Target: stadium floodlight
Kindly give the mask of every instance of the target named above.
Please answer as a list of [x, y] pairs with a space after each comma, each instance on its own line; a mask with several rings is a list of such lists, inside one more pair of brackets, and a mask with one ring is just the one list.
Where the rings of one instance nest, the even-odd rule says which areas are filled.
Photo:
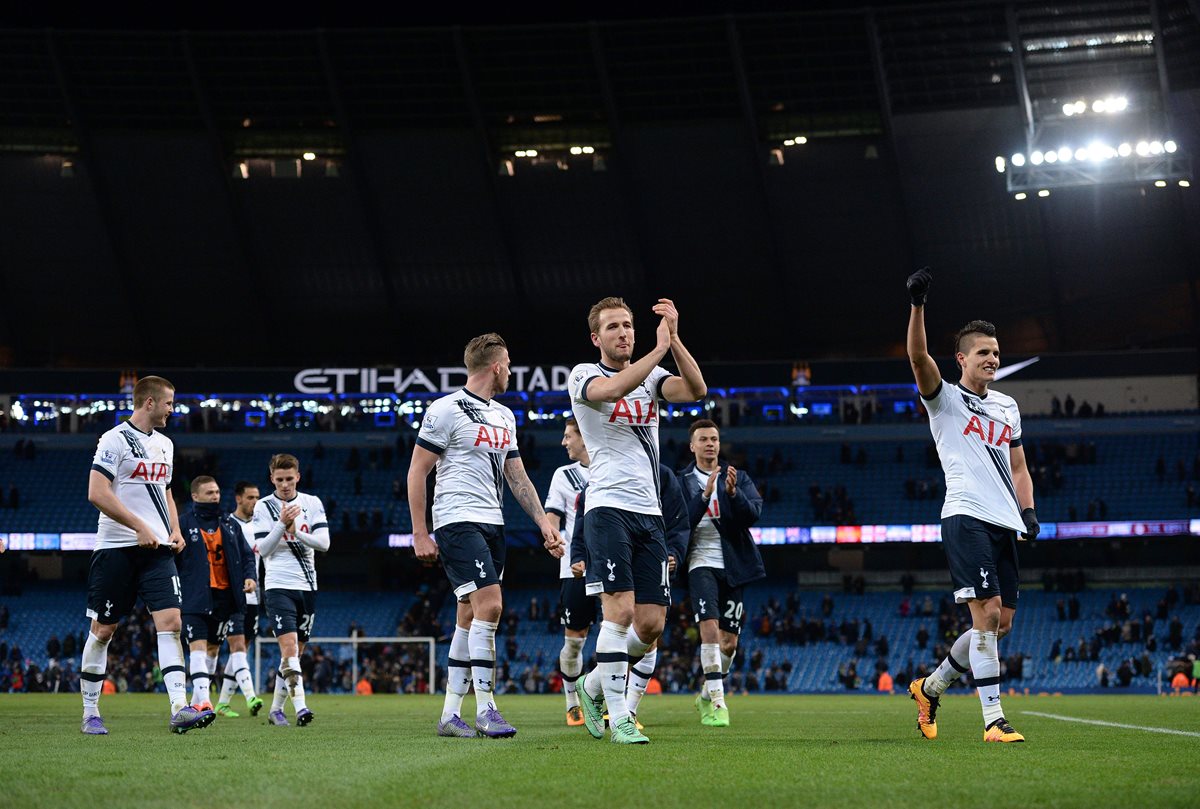
[[1119, 96], [1109, 102], [1109, 109], [1113, 112], [1122, 112], [1126, 110], [1128, 106], [1128, 99], [1124, 96]]
[[582, 149], [583, 154], [594, 154], [595, 150], [593, 146], [583, 146]]
[[1139, 141], [1136, 146], [1136, 151], [1137, 155], [1144, 157], [1150, 154], [1150, 144], [1145, 141]]
[[1165, 188], [1167, 184], [1165, 180], [1158, 180], [1153, 184], [1157, 187], [1161, 188]]
[[1050, 191], [1047, 189], [1042, 189], [1037, 192], [1038, 197], [1043, 198], [1050, 196]]
[[1064, 146], [1059, 148], [1058, 153], [1057, 151], [1058, 159], [1062, 162], [1070, 162], [1073, 156], [1073, 152], [1070, 147]]
[[1006, 164], [1004, 157], [998, 155], [995, 159], [995, 168], [998, 173], [1004, 173]]
[[1025, 158], [1024, 154], [1020, 153], [1012, 154], [1011, 161], [1012, 165], [1017, 167], [1021, 167], [1025, 165]]
[[1088, 149], [1084, 147], [1080, 147], [1074, 151], [1074, 159], [1078, 161], [1083, 161], [1088, 159], [1090, 155]]
[[1103, 99], [1097, 99], [1092, 102], [1091, 108], [1094, 113], [1101, 113], [1107, 111], [1107, 102]]
[[802, 145], [807, 144], [808, 140], [806, 136], [799, 136], [795, 138], [796, 145]]
[[1040, 150], [1036, 150], [1030, 154], [1030, 161], [1032, 165], [1037, 166], [1042, 164], [1044, 158], [1043, 154]]
[[1190, 181], [1184, 179], [1178, 180], [1179, 187], [1184, 188], [1190, 188]]
[[1162, 142], [1155, 140], [1150, 143], [1150, 153], [1154, 155], [1160, 155], [1164, 152], [1164, 148]]
[[1058, 159], [1058, 154], [1055, 150], [1050, 150], [1045, 153], [1044, 158], [1046, 163], [1050, 164], [1054, 164]]
[[526, 149], [526, 157], [536, 157], [538, 154], [537, 150], [533, 149]]
[[1027, 194], [1024, 192], [1019, 192], [1014, 195], [1015, 199], [1019, 201], [1027, 199]]
[[1063, 114], [1068, 117], [1072, 116], [1074, 113], [1074, 103], [1065, 103], [1062, 107]]
[[525, 157], [527, 153], [525, 150], [518, 150], [513, 153], [517, 157]]
[[1117, 150], [1118, 155], [1122, 157], [1127, 157], [1131, 154], [1133, 150], [1131, 144], [1127, 143], [1121, 143]]
[[1163, 143], [1164, 149], [1167, 153], [1175, 153], [1178, 147], [1175, 141], [1171, 140], [1168, 140]]
[[306, 161], [312, 161], [316, 160], [317, 154], [311, 151], [307, 151], [302, 154], [302, 158]]
[[572, 146], [569, 150], [570, 154], [575, 155], [581, 155], [583, 152], [582, 147], [578, 146]]
[[783, 145], [786, 146], [794, 146], [796, 142], [795, 141], [794, 139], [787, 139], [783, 141]]

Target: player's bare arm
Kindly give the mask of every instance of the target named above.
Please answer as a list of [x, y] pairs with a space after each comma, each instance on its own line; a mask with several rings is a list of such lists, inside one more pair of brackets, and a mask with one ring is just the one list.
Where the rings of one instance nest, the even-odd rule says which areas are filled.
[[[111, 481], [107, 477], [96, 470], [92, 470], [89, 475], [88, 498], [89, 502], [109, 518], [134, 531], [137, 536], [138, 545], [142, 547], [155, 547], [161, 543], [147, 525], [122, 504], [113, 490]], [[172, 499], [170, 508], [174, 508]]]
[[556, 558], [563, 556], [563, 542], [557, 528], [552, 525], [543, 509], [540, 498], [524, 467], [522, 460], [518, 456], [504, 461], [504, 473], [513, 496], [540, 529], [546, 549]]
[[415, 445], [407, 479], [409, 504], [414, 538], [414, 551], [418, 559], [429, 562], [436, 560], [438, 554], [437, 547], [429, 533], [428, 526], [426, 521], [427, 503], [426, 480], [437, 462], [438, 457], [435, 453]]
[[1023, 539], [1035, 539], [1040, 531], [1040, 525], [1036, 516], [1032, 478], [1027, 465], [1023, 446], [1010, 447], [1010, 460], [1013, 476], [1013, 481], [1016, 491], [1022, 518], [1026, 525], [1026, 532], [1019, 536]]
[[654, 313], [663, 318], [671, 338], [671, 353], [679, 370], [679, 375], [670, 377], [662, 384], [662, 392], [667, 401], [678, 403], [693, 402], [703, 398], [707, 392], [707, 387], [698, 365], [679, 337], [678, 328], [679, 315], [673, 301], [663, 298], [653, 308]]
[[[665, 317], [659, 324], [656, 330], [656, 346], [642, 358], [610, 377], [596, 377], [588, 383], [585, 394], [587, 400], [593, 402], [615, 402], [621, 399], [642, 384], [651, 372], [661, 361], [671, 348], [671, 337]], [[609, 327], [615, 325], [614, 322], [605, 325]]]
[[919, 392], [924, 396], [932, 396], [937, 390], [942, 380], [937, 364], [928, 352], [926, 332], [924, 322], [924, 309], [926, 297], [932, 276], [927, 268], [923, 268], [909, 277], [907, 285], [912, 301], [907, 336], [907, 351]]

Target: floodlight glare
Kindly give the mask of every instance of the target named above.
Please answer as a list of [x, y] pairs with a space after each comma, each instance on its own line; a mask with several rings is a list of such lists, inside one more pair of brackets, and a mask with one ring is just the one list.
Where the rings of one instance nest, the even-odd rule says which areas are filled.
[[309, 151], [302, 153], [303, 160], [308, 161], [312, 161], [316, 159], [316, 153]]
[[582, 148], [578, 146], [571, 146], [569, 152], [573, 155], [582, 155]]
[[1014, 195], [1015, 199], [1019, 201], [1027, 199], [1027, 194], [1024, 192], [1019, 192]]
[[1046, 152], [1044, 157], [1046, 163], [1051, 164], [1055, 163], [1058, 159], [1058, 153], [1052, 150]]
[[535, 157], [539, 154], [535, 149], [526, 150], [526, 157]]
[[1110, 109], [1117, 112], [1122, 112], [1126, 110], [1128, 106], [1128, 99], [1123, 95], [1112, 100], [1109, 104]]
[[1106, 101], [1102, 99], [1095, 99], [1092, 104], [1092, 111], [1096, 113], [1106, 112], [1107, 106]]
[[798, 145], [803, 145], [807, 143], [808, 139], [804, 136], [800, 136], [794, 139]]
[[998, 173], [1004, 173], [1005, 169], [1005, 159], [1001, 156], [997, 156], [995, 159], [995, 168]]
[[1175, 153], [1177, 150], [1177, 144], [1173, 140], [1169, 140], [1164, 143], [1164, 150], [1168, 153]]
[[513, 153], [517, 157], [525, 157], [526, 155], [526, 151], [522, 150], [518, 150]]
[[1186, 188], [1190, 187], [1190, 181], [1185, 179], [1181, 179], [1178, 183], [1179, 187]]
[[584, 146], [581, 151], [585, 154], [593, 154], [595, 151], [594, 147], [590, 146]]
[[783, 145], [786, 146], [791, 146], [795, 145], [795, 140], [793, 139], [787, 139], [783, 141]]
[[1042, 165], [1044, 157], [1042, 151], [1034, 151], [1030, 156], [1030, 162], [1034, 165]]
[[1151, 154], [1156, 155], [1161, 155], [1164, 150], [1163, 144], [1159, 141], [1155, 140], [1150, 143], [1150, 150]]
[[1150, 146], [1148, 142], [1144, 141], [1139, 141], [1136, 146], [1136, 153], [1140, 156], [1147, 156], [1150, 152]]
[[1017, 167], [1021, 167], [1025, 165], [1025, 155], [1021, 153], [1017, 153], [1011, 156], [1011, 164]]
[[1117, 153], [1122, 157], [1128, 157], [1132, 152], [1132, 146], [1128, 143], [1122, 143], [1118, 148]]
[[1048, 197], [1050, 195], [1050, 191], [1046, 189], [1042, 189], [1037, 192], [1038, 196], [1042, 198]]
[[1087, 148], [1081, 147], [1076, 149], [1074, 153], [1074, 159], [1080, 161], [1087, 160], [1089, 156], [1089, 152]]
[[1067, 103], [1062, 106], [1062, 110], [1064, 115], [1068, 117], [1072, 116], [1074, 113], [1074, 103]]
[[1167, 184], [1165, 180], [1158, 180], [1154, 183], [1156, 187], [1162, 188], [1166, 187]]
[[1082, 100], [1077, 100], [1074, 104], [1074, 114], [1082, 114], [1086, 111], [1087, 107], [1086, 102]]
[[1063, 146], [1058, 151], [1058, 159], [1063, 162], [1069, 162], [1072, 158], [1073, 152], [1069, 147]]

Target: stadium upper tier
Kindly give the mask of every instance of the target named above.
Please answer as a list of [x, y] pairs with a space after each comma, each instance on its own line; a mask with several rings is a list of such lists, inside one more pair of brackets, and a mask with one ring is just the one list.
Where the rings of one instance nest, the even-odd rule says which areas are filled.
[[[761, 526], [925, 524], [938, 523], [944, 484], [926, 425], [910, 424], [807, 428], [727, 428], [723, 435], [723, 456], [751, 475], [766, 495]], [[1180, 520], [1200, 517], [1200, 448], [1194, 417], [1182, 418], [1111, 418], [1066, 424], [1046, 419], [1025, 424], [1025, 453], [1034, 477], [1039, 515], [1044, 523], [1095, 520]], [[382, 533], [410, 530], [405, 479], [415, 431], [405, 430], [369, 434], [291, 435], [284, 434], [232, 435], [176, 434], [175, 492], [185, 500], [189, 479], [205, 473], [215, 476], [231, 509], [234, 483], [245, 479], [267, 490], [266, 463], [272, 452], [290, 451], [300, 458], [303, 477], [301, 488], [323, 498], [334, 530]], [[86, 435], [37, 435], [33, 454], [13, 451], [18, 441], [27, 449], [29, 437], [8, 436], [0, 446], [0, 493], [6, 507], [0, 510], [0, 532], [94, 532], [97, 514], [86, 498], [86, 478], [94, 450], [94, 438]], [[521, 433], [522, 457], [539, 491], [544, 494], [555, 467], [568, 462], [558, 430], [530, 428]], [[679, 469], [689, 462], [686, 431], [663, 427], [663, 461]], [[504, 508], [510, 530], [530, 529], [529, 520], [509, 497]], [[19, 509], [9, 507], [10, 485], [18, 489]]]

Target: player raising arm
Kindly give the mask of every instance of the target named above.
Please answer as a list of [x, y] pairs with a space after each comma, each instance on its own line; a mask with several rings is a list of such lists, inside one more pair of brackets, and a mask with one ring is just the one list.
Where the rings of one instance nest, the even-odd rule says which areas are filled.
[[937, 738], [936, 714], [942, 692], [969, 667], [982, 704], [985, 742], [1021, 742], [1025, 740], [1005, 718], [1001, 706], [998, 643], [1011, 629], [1017, 605], [1019, 580], [1016, 541], [1019, 534], [1032, 540], [1040, 530], [1034, 508], [1032, 480], [1025, 463], [1020, 413], [1014, 399], [989, 388], [1001, 363], [995, 326], [988, 322], [974, 319], [955, 336], [955, 356], [962, 375], [958, 382], [947, 387], [928, 349], [924, 323], [925, 304], [932, 277], [927, 267], [910, 276], [907, 283], [912, 303], [907, 335], [907, 349], [919, 393], [929, 413], [930, 426], [946, 478], [946, 497], [942, 512], [942, 544], [947, 555], [957, 603], [968, 603], [973, 627], [954, 642], [947, 657], [930, 676], [914, 681], [908, 690], [918, 705], [917, 727], [927, 739]]
[[[603, 738], [603, 713], [607, 703], [613, 743], [648, 743], [631, 716], [625, 697], [630, 659], [641, 660], [661, 634], [670, 598], [667, 545], [659, 491], [658, 401], [687, 402], [701, 398], [708, 392], [700, 369], [678, 336], [678, 312], [672, 301], [662, 298], [651, 309], [659, 317], [654, 348], [637, 362], [631, 362], [635, 337], [632, 311], [621, 298], [611, 297], [594, 304], [587, 317], [592, 343], [600, 352], [600, 362], [583, 363], [573, 367], [568, 383], [573, 411], [592, 462], [585, 508], [585, 540], [587, 548], [586, 592], [601, 595], [604, 620], [597, 641], [597, 666], [585, 677], [580, 698], [587, 729], [596, 739]], [[671, 351], [680, 373], [675, 376], [657, 364]]]

